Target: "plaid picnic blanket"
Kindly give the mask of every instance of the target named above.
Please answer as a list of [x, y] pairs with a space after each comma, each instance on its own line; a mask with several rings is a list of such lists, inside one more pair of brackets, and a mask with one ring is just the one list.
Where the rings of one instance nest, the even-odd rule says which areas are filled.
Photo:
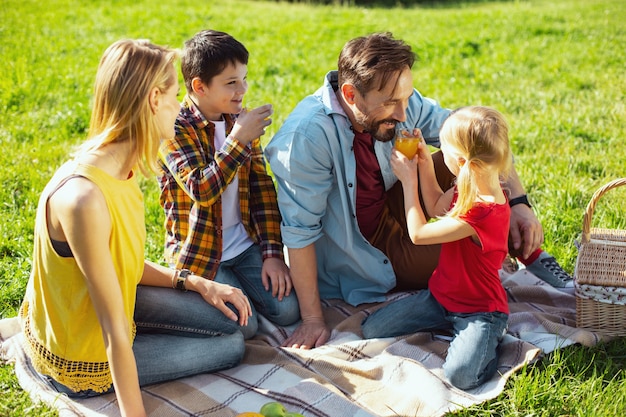
[[[259, 335], [247, 342], [246, 354], [241, 366], [213, 374], [204, 374], [143, 388], [143, 400], [149, 415], [170, 417], [187, 416], [229, 417], [245, 411], [258, 411], [263, 404], [272, 401], [282, 402], [289, 411], [317, 417], [416, 416], [437, 416], [497, 397], [503, 390], [507, 380], [516, 370], [540, 358], [542, 354], [576, 343], [591, 346], [601, 340], [601, 336], [575, 327], [575, 295], [556, 290], [523, 269], [512, 274], [501, 271], [502, 281], [508, 293], [510, 307], [509, 328], [501, 347], [498, 372], [490, 381], [471, 391], [462, 391], [450, 385], [443, 376], [442, 369], [449, 338], [429, 332], [419, 333], [401, 337], [363, 340], [359, 326], [364, 317], [380, 305], [371, 304], [354, 307], [339, 300], [323, 300], [324, 315], [332, 330], [330, 341], [324, 346], [310, 351], [278, 347], [295, 326], [280, 328], [261, 318]], [[61, 417], [120, 416], [114, 393], [75, 402], [51, 390], [34, 371], [22, 348], [23, 338], [16, 318], [0, 320], [0, 337], [2, 360], [13, 364], [20, 384], [34, 400], [46, 402], [58, 410]], [[407, 292], [390, 295], [388, 301], [406, 296]]]

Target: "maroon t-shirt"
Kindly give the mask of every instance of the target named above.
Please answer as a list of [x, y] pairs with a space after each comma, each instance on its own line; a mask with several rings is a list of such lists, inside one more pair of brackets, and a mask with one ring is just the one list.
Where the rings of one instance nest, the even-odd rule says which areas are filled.
[[370, 133], [360, 133], [355, 131], [355, 137], [353, 146], [356, 162], [356, 177], [357, 181], [356, 200], [356, 213], [357, 219], [361, 232], [366, 239], [371, 240], [378, 226], [384, 205], [386, 193], [380, 167], [374, 151], [374, 140]]

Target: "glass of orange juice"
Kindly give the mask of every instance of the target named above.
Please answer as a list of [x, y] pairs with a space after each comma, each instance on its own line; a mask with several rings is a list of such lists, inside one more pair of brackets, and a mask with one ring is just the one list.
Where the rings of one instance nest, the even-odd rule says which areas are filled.
[[407, 130], [403, 130], [398, 132], [395, 143], [395, 148], [405, 155], [408, 159], [412, 159], [417, 153], [418, 147], [420, 140], [420, 136], [412, 136]]

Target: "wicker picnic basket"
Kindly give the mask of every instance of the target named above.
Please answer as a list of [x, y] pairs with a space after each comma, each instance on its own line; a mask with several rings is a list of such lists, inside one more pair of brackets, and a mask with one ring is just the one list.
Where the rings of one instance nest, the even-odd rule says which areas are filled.
[[595, 192], [586, 208], [583, 220], [583, 226], [579, 250], [574, 275], [576, 291], [576, 311], [577, 327], [587, 329], [608, 336], [626, 336], [626, 231], [613, 229], [595, 228], [591, 227], [592, 218], [595, 207], [600, 198], [608, 191], [626, 184], [626, 178], [620, 178], [606, 184]]

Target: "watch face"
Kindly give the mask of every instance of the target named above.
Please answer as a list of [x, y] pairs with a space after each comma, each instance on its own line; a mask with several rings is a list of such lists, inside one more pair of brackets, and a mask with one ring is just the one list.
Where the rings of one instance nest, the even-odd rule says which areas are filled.
[[184, 269], [179, 272], [177, 279], [176, 285], [176, 289], [183, 291], [186, 291], [185, 283], [187, 278], [191, 273], [191, 271], [187, 269]]

